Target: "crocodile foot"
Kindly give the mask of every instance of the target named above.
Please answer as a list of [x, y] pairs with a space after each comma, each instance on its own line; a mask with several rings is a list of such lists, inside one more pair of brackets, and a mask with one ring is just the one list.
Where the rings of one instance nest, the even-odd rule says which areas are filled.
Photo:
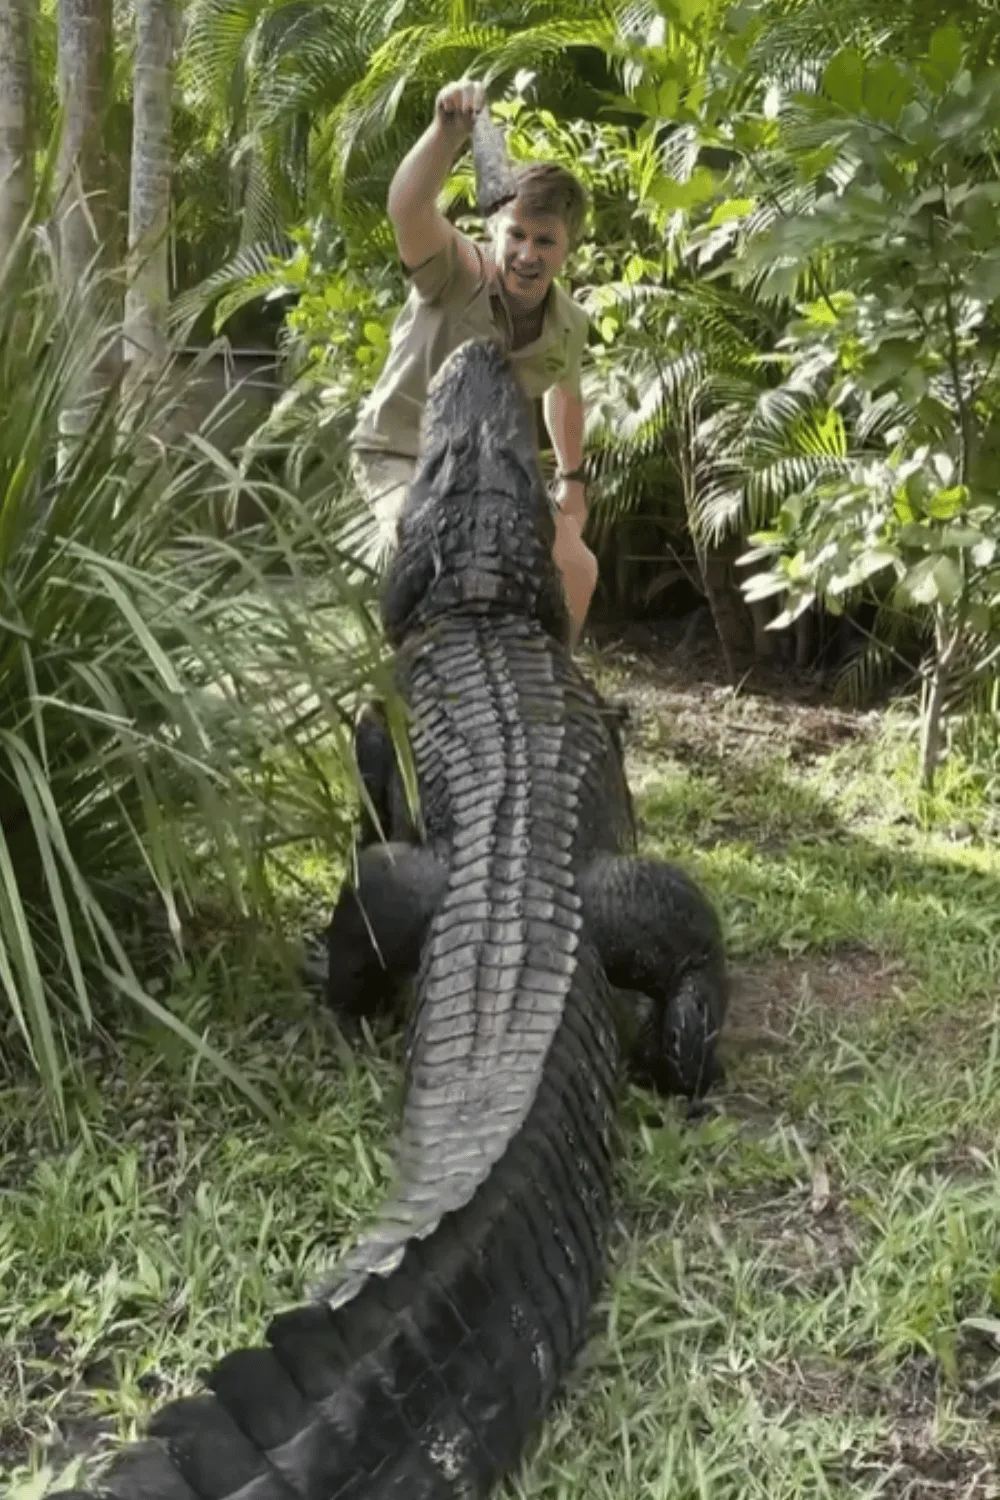
[[327, 1003], [347, 1024], [390, 1010], [403, 980], [415, 971], [427, 928], [446, 884], [446, 870], [434, 854], [424, 846], [403, 843], [371, 844], [358, 856], [356, 881], [344, 884], [327, 933]]
[[579, 887], [584, 906], [586, 925], [613, 987], [635, 993], [635, 1040], [630, 1053], [630, 1067], [635, 1080], [667, 1093], [698, 1097], [722, 1077], [715, 1049], [727, 1006], [727, 988], [722, 938], [718, 918], [704, 894], [683, 872], [667, 863], [648, 859], [604, 856], [594, 859], [582, 874]]

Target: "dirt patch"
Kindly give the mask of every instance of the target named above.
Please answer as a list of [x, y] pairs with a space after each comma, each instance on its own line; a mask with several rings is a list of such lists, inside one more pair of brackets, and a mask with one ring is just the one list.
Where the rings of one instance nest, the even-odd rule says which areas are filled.
[[[940, 1373], [932, 1360], [921, 1355], [905, 1361], [888, 1380], [870, 1368], [852, 1369], [850, 1364], [812, 1353], [782, 1368], [761, 1364], [763, 1407], [777, 1417], [789, 1409], [833, 1415], [849, 1412], [884, 1422], [889, 1427], [883, 1443], [852, 1458], [838, 1477], [845, 1485], [867, 1490], [876, 1486], [880, 1500], [930, 1500], [948, 1495], [953, 1500], [996, 1500], [1000, 1495], [995, 1456], [984, 1433], [967, 1429], [970, 1442], [940, 1442]], [[956, 1411], [959, 1433], [971, 1417], [960, 1398]]]
[[924, 1431], [915, 1443], [908, 1433], [894, 1433], [885, 1451], [852, 1465], [846, 1479], [868, 1485], [877, 1482], [880, 1500], [934, 1500], [946, 1496], [951, 1500], [996, 1500], [1000, 1496], [995, 1457], [981, 1452], [934, 1445], [932, 1434], [933, 1421], [929, 1416]]
[[[14, 1346], [0, 1350], [0, 1388], [22, 1389], [24, 1412], [31, 1420], [0, 1425], [0, 1471], [28, 1462], [32, 1444], [43, 1442], [47, 1461], [56, 1471], [75, 1458], [94, 1454], [105, 1439], [113, 1435], [117, 1425], [113, 1417], [95, 1412], [91, 1392], [98, 1389], [114, 1390], [119, 1380], [110, 1354], [80, 1368], [73, 1360], [73, 1347], [61, 1335], [65, 1319], [58, 1318], [22, 1330]], [[154, 1371], [140, 1375], [136, 1383], [144, 1393], [156, 1395], [167, 1388]]]
[[680, 761], [697, 762], [703, 757], [750, 764], [784, 751], [795, 761], [819, 759], [842, 744], [874, 736], [881, 719], [878, 711], [863, 712], [833, 705], [831, 683], [823, 674], [791, 668], [760, 668], [752, 679], [733, 686], [726, 679], [716, 651], [684, 650], [682, 639], [666, 625], [662, 631], [631, 630], [615, 636], [605, 635], [596, 649], [585, 656], [587, 670], [597, 676], [603, 689], [629, 706], [630, 720], [626, 733], [626, 748], [640, 753], [666, 750]]
[[77, 1409], [68, 1400], [61, 1403], [47, 1430], [40, 1427], [30, 1432], [18, 1426], [0, 1430], [0, 1476], [4, 1468], [11, 1470], [29, 1461], [33, 1443], [43, 1440], [45, 1461], [55, 1473], [75, 1459], [94, 1456], [108, 1439], [116, 1433], [116, 1423], [111, 1417], [97, 1417], [80, 1402]]
[[802, 1005], [821, 1009], [835, 1016], [859, 1015], [892, 1002], [907, 985], [908, 974], [902, 961], [858, 944], [844, 944], [824, 954], [814, 954], [797, 959], [776, 958], [733, 967], [733, 986], [727, 1029], [734, 1041], [740, 1040], [746, 1048], [756, 1040], [762, 1044], [785, 1045], [793, 1017]]

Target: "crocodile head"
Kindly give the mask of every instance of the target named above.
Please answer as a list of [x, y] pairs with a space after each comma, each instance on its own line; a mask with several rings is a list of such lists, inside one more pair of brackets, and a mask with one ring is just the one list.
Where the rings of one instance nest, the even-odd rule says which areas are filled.
[[502, 350], [491, 342], [468, 342], [446, 359], [430, 386], [422, 429], [421, 453], [399, 525], [397, 549], [388, 571], [381, 606], [388, 638], [396, 644], [411, 631], [455, 609], [515, 613], [534, 617], [557, 638], [566, 639], [568, 624], [561, 582], [552, 557], [556, 523], [539, 468], [533, 410]]

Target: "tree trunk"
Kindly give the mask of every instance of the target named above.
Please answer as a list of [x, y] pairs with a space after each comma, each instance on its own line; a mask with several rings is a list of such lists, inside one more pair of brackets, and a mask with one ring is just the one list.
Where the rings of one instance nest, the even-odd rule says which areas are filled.
[[715, 546], [696, 549], [705, 594], [708, 601], [730, 680], [735, 682], [754, 665], [754, 631], [750, 615], [739, 589], [735, 569], [735, 562], [745, 546], [739, 533], [731, 533]]
[[32, 69], [31, 48], [34, 0], [0, 0], [0, 268], [4, 264], [30, 207], [33, 192]]
[[794, 659], [796, 667], [805, 668], [811, 663], [814, 654], [817, 618], [817, 607], [814, 603], [798, 617], [792, 628], [794, 635]]
[[125, 357], [132, 383], [154, 380], [165, 362], [167, 345], [167, 316], [169, 301], [168, 229], [172, 174], [171, 135], [175, 30], [174, 0], [136, 0], [136, 38], [129, 226], [128, 287], [125, 304]]
[[758, 660], [769, 661], [778, 653], [778, 636], [767, 628], [771, 620], [775, 617], [772, 599], [756, 599], [747, 605], [752, 623], [754, 657]]
[[[100, 274], [108, 272], [111, 222], [105, 128], [111, 93], [113, 62], [113, 0], [59, 0], [58, 35], [58, 72], [59, 100], [63, 115], [57, 162], [56, 242], [62, 295], [67, 309], [79, 308], [84, 297], [87, 316], [99, 323], [111, 314], [110, 282]], [[94, 408], [117, 377], [120, 351], [110, 345], [84, 387], [60, 416], [62, 439], [59, 461], [62, 466], [76, 441], [89, 430]]]
[[113, 62], [113, 16], [111, 0], [59, 0], [58, 53], [59, 100], [64, 115], [57, 162], [58, 206], [57, 212], [60, 271], [65, 290], [72, 293], [81, 287], [92, 264], [106, 265], [108, 205], [105, 119], [110, 98]]
[[949, 637], [946, 623], [939, 613], [935, 623], [935, 654], [929, 677], [925, 678], [922, 692], [919, 763], [920, 785], [926, 791], [932, 790], [944, 740], [943, 714], [950, 683], [951, 670], [961, 633], [958, 625]]

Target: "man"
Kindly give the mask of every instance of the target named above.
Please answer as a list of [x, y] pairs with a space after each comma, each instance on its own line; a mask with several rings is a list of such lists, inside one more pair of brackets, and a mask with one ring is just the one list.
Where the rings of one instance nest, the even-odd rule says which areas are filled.
[[390, 350], [382, 375], [363, 407], [352, 438], [356, 478], [374, 513], [382, 549], [390, 548], [418, 453], [420, 422], [429, 382], [448, 354], [470, 337], [501, 340], [529, 397], [542, 397], [545, 422], [558, 465], [559, 499], [553, 555], [563, 579], [571, 622], [571, 642], [577, 642], [596, 585], [597, 561], [582, 539], [586, 508], [581, 468], [584, 416], [580, 387], [580, 362], [587, 338], [587, 315], [554, 281], [581, 229], [585, 211], [584, 191], [570, 172], [549, 162], [516, 168], [517, 196], [489, 217], [490, 242], [482, 246], [463, 235], [439, 212], [436, 200], [459, 151], [471, 135], [476, 116], [485, 106], [483, 85], [466, 80], [448, 84], [437, 95], [433, 122], [401, 163], [390, 185], [387, 208], [412, 289], [393, 330]]

